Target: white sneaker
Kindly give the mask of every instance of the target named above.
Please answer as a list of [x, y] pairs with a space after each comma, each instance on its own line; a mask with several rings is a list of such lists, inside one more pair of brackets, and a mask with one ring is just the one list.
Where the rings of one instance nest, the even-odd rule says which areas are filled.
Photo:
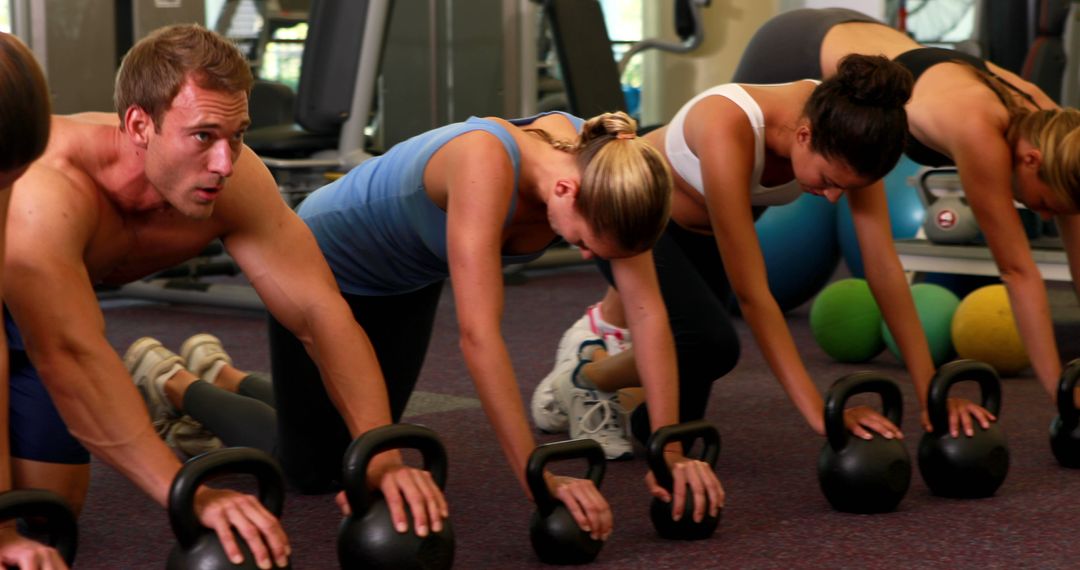
[[[586, 438], [594, 440], [601, 445], [608, 460], [630, 459], [633, 455], [633, 449], [628, 430], [628, 412], [619, 402], [617, 393], [609, 393], [594, 389], [586, 389], [576, 386], [572, 381], [572, 376], [576, 373], [577, 367], [575, 371], [558, 379], [556, 388], [558, 399], [568, 410], [570, 439]], [[589, 361], [581, 361], [582, 366]]]
[[126, 351], [123, 358], [124, 363], [145, 402], [156, 432], [163, 437], [173, 422], [181, 415], [168, 399], [164, 391], [164, 385], [167, 379], [183, 368], [180, 357], [168, 350], [156, 339], [149, 337], [142, 337], [134, 342]]
[[602, 318], [601, 311], [601, 305], [598, 303], [589, 307], [586, 312], [591, 330], [604, 341], [605, 348], [609, 356], [613, 356], [631, 348], [632, 344], [630, 330], [627, 328], [619, 327], [609, 324]]
[[576, 368], [580, 360], [580, 352], [585, 343], [599, 343], [603, 341], [590, 328], [588, 315], [584, 315], [565, 332], [560, 340], [556, 351], [554, 368], [537, 386], [531, 399], [531, 413], [535, 426], [545, 433], [556, 433], [568, 431], [568, 421], [567, 410], [561, 406], [556, 395], [556, 385], [561, 378], [569, 378]]
[[181, 347], [181, 357], [184, 361], [186, 368], [206, 382], [214, 383], [219, 372], [226, 365], [232, 365], [233, 361], [225, 351], [220, 340], [215, 336], [205, 333], [201, 333], [193, 336], [184, 341]]

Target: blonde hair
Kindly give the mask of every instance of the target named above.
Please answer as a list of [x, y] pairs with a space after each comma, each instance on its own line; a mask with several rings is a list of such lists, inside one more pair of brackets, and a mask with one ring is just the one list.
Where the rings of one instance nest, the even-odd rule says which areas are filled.
[[1022, 139], [1028, 142], [1042, 153], [1042, 161], [1038, 171], [1039, 178], [1047, 183], [1056, 196], [1062, 201], [1070, 211], [1076, 211], [1080, 202], [1080, 110], [1070, 108], [1042, 110], [1018, 114], [1013, 116], [1007, 132], [1007, 138], [1012, 149]]
[[0, 171], [12, 171], [30, 164], [45, 151], [50, 132], [50, 94], [42, 71], [28, 48], [16, 36], [0, 32]]
[[673, 182], [666, 162], [656, 149], [636, 136], [636, 121], [623, 112], [601, 114], [586, 121], [576, 141], [557, 140], [544, 130], [526, 129], [560, 150], [576, 155], [581, 174], [581, 185], [574, 207], [587, 221], [597, 234], [611, 237], [619, 248], [627, 251], [638, 252], [650, 249], [662, 234], [670, 216]]

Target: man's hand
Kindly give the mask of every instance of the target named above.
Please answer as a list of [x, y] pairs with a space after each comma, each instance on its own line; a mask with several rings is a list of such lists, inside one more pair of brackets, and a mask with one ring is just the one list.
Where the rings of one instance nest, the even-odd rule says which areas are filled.
[[286, 566], [291, 552], [286, 535], [279, 522], [254, 496], [227, 490], [214, 489], [204, 486], [197, 492], [195, 500], [195, 512], [200, 522], [217, 533], [226, 554], [235, 565], [243, 562], [243, 555], [233, 535], [233, 529], [244, 539], [252, 553], [259, 568], [268, 570], [275, 565], [282, 567]]

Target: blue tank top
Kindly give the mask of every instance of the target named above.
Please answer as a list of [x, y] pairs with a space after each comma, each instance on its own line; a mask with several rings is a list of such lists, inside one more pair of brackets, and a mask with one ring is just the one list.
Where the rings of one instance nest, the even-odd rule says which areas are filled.
[[[298, 213], [312, 231], [343, 292], [358, 295], [387, 295], [411, 292], [449, 277], [446, 236], [447, 213], [431, 201], [423, 185], [423, 174], [431, 156], [450, 140], [467, 133], [480, 130], [493, 134], [502, 142], [514, 168], [514, 190], [503, 228], [509, 224], [516, 209], [520, 160], [520, 152], [511, 134], [497, 122], [471, 116], [466, 121], [441, 127], [398, 143], [383, 155], [365, 161], [341, 178], [311, 193], [299, 206]], [[533, 260], [543, 254], [542, 250], [527, 254], [502, 256], [503, 265], [522, 263]], [[527, 125], [548, 113], [510, 121], [513, 125]], [[585, 121], [572, 115], [558, 113], [568, 118], [579, 132]]]

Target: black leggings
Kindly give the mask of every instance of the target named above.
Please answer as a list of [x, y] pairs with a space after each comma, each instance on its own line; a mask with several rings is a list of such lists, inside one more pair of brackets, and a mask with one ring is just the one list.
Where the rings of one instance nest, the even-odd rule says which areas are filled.
[[797, 9], [784, 12], [770, 19], [755, 32], [744, 51], [731, 81], [735, 83], [762, 84], [783, 83], [805, 79], [821, 79], [820, 53], [823, 41], [829, 30], [836, 25], [851, 22], [858, 22], [884, 24], [860, 12], [843, 8], [823, 8], [819, 9]]
[[[713, 382], [733, 369], [739, 360], [740, 344], [727, 309], [730, 296], [730, 288], [715, 241], [712, 237], [689, 232], [670, 222], [653, 250], [660, 288], [667, 310], [676, 348], [679, 378], [679, 419], [684, 422], [703, 418]], [[640, 406], [631, 417], [633, 434], [644, 443], [651, 432], [646, 406]], [[615, 286], [609, 262], [598, 259], [598, 264], [607, 281]]]
[[184, 411], [199, 422], [228, 446], [254, 447], [277, 457], [277, 438], [274, 427], [277, 415], [271, 379], [263, 374], [255, 372], [245, 377], [238, 386], [238, 393], [233, 393], [217, 388], [206, 382], [196, 381], [185, 391], [183, 402]]
[[[318, 493], [333, 490], [340, 478], [343, 454], [352, 440], [344, 421], [327, 394], [317, 367], [297, 338], [271, 317], [269, 329], [272, 375], [277, 406], [279, 449], [278, 457], [288, 481], [301, 492]], [[442, 287], [441, 281], [410, 293], [387, 296], [364, 296], [343, 294], [356, 320], [368, 335], [380, 364], [388, 393], [392, 420], [399, 420], [417, 381], [429, 343]]]
[[[344, 421], [328, 396], [317, 367], [297, 338], [272, 317], [269, 321], [272, 385], [264, 375], [252, 374], [243, 380], [236, 395], [201, 382], [194, 383], [184, 395], [184, 410], [229, 446], [250, 446], [266, 451], [278, 459], [290, 484], [302, 493], [323, 493], [338, 489], [344, 451], [352, 440]], [[343, 295], [357, 321], [366, 332], [373, 346], [385, 379], [393, 422], [400, 419], [418, 378], [429, 343], [442, 286], [439, 282], [410, 293], [390, 296], [371, 296]]]

